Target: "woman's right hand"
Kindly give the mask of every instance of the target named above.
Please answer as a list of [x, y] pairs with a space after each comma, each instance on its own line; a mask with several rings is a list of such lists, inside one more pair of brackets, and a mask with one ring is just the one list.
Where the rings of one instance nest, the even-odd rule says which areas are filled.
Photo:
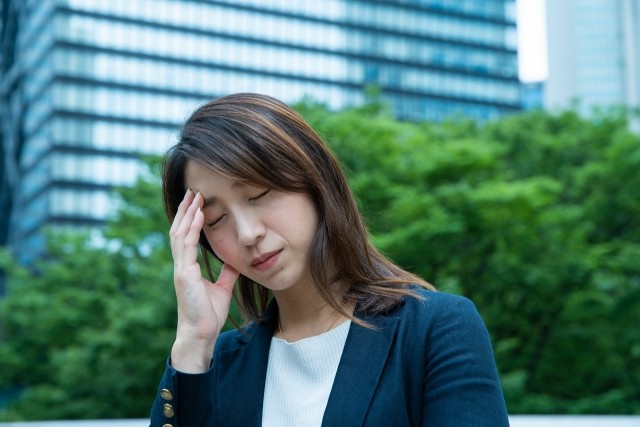
[[178, 307], [178, 321], [176, 338], [171, 355], [171, 364], [176, 370], [187, 373], [197, 373], [206, 371], [209, 367], [215, 342], [227, 318], [234, 284], [239, 275], [237, 271], [225, 263], [215, 284], [201, 276], [201, 268], [197, 261], [199, 236], [204, 223], [204, 216], [201, 210], [203, 203], [203, 196], [188, 190], [178, 209], [170, 230], [171, 249], [174, 261], [174, 281]]

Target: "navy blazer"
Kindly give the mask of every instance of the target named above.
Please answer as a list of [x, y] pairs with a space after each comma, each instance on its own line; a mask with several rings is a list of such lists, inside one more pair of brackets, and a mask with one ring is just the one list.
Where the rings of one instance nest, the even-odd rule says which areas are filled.
[[[355, 314], [374, 327], [368, 329], [352, 323], [347, 338], [323, 418], [322, 426], [371, 426], [500, 427], [509, 425], [506, 407], [497, 372], [488, 332], [472, 302], [463, 297], [420, 289], [421, 299], [407, 297], [397, 308], [386, 314], [370, 316]], [[270, 343], [277, 324], [277, 305], [272, 302], [265, 313], [263, 322], [250, 324], [242, 331], [231, 331], [221, 334], [215, 347], [211, 370], [201, 374], [186, 374], [175, 371], [168, 363], [151, 412], [151, 426], [199, 427], [204, 426], [260, 426]]]

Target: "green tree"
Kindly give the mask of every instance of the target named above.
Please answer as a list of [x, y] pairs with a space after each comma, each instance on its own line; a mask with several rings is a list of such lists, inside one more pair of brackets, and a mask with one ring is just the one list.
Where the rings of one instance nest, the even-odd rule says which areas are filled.
[[618, 110], [604, 111], [590, 121], [569, 110], [555, 115], [539, 111], [523, 113], [483, 125], [459, 120], [437, 124], [396, 122], [381, 108], [364, 107], [333, 115], [314, 103], [302, 104], [301, 111], [327, 139], [350, 172], [350, 180], [378, 247], [401, 265], [422, 275], [442, 290], [466, 295], [476, 303], [491, 333], [509, 409], [514, 413], [640, 413], [639, 372], [640, 337], [635, 326], [640, 323], [640, 281], [638, 257], [640, 205], [640, 138], [628, 131], [626, 111]]
[[[626, 112], [611, 110], [588, 120], [571, 111], [558, 113], [528, 112], [481, 125], [463, 119], [436, 124], [399, 122], [375, 99], [368, 105], [335, 113], [309, 100], [297, 106], [342, 160], [376, 245], [399, 264], [425, 277], [441, 290], [466, 295], [475, 302], [490, 331], [509, 410], [514, 413], [640, 413], [640, 331], [640, 180], [640, 137], [628, 131]], [[4, 362], [0, 389], [18, 391], [17, 398], [0, 413], [4, 419], [146, 417], [175, 333], [175, 298], [172, 287], [172, 264], [167, 235], [168, 224], [161, 208], [157, 160], [132, 189], [119, 190], [121, 208], [95, 244], [95, 236], [73, 232], [51, 234], [49, 256], [30, 270], [16, 266], [6, 253], [1, 260], [9, 279], [8, 295], [0, 301], [0, 355]]]
[[50, 232], [48, 240], [48, 256], [30, 269], [16, 266], [5, 256], [2, 264], [8, 271], [8, 295], [0, 301], [1, 336], [0, 357], [5, 361], [0, 386], [18, 391], [18, 399], [10, 403], [2, 414], [3, 419], [58, 419], [126, 417], [141, 417], [149, 406], [155, 391], [155, 384], [163, 368], [160, 362], [170, 349], [175, 322], [175, 304], [171, 289], [172, 264], [165, 231], [167, 226], [159, 199], [158, 174], [147, 174], [139, 179], [135, 187], [120, 191], [121, 211], [107, 227], [103, 237], [96, 240], [95, 233], [63, 231]]

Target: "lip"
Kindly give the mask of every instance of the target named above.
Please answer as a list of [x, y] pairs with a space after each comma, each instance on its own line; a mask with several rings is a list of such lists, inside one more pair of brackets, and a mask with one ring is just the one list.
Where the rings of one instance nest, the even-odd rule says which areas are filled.
[[277, 261], [282, 250], [282, 249], [278, 250], [265, 253], [260, 255], [254, 258], [251, 262], [251, 266], [256, 269], [260, 271], [265, 271], [272, 267]]

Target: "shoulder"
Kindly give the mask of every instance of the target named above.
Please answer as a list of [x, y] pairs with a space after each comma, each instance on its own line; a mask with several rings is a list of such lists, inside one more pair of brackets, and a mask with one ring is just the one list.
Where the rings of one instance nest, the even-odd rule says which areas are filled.
[[389, 313], [389, 323], [394, 316], [397, 323], [396, 340], [403, 353], [419, 354], [418, 359], [425, 361], [425, 365], [430, 371], [439, 367], [471, 375], [476, 371], [468, 371], [469, 367], [486, 371], [486, 375], [494, 377], [495, 365], [489, 333], [478, 311], [472, 301], [466, 297], [428, 290], [416, 289], [416, 297], [407, 297], [394, 313]]
[[416, 286], [412, 288], [414, 295], [405, 297], [402, 304], [396, 310], [398, 314], [407, 315], [414, 315], [419, 317], [423, 320], [437, 321], [449, 318], [474, 318], [479, 316], [475, 306], [471, 300], [463, 296], [434, 291]]
[[421, 335], [427, 340], [444, 339], [448, 336], [473, 335], [478, 334], [483, 335], [487, 334], [484, 323], [473, 302], [466, 297], [429, 290], [417, 286], [413, 288], [414, 296], [406, 296], [402, 303], [393, 311], [384, 316], [398, 319], [400, 329], [404, 329], [414, 336]]
[[466, 297], [421, 289], [415, 291], [418, 298], [412, 297], [406, 298], [402, 306], [398, 308], [400, 329], [398, 334], [403, 352], [401, 362], [414, 367], [425, 367], [420, 372], [424, 380], [423, 399], [424, 409], [423, 416], [435, 425], [456, 425], [509, 426], [489, 333], [474, 304]]

